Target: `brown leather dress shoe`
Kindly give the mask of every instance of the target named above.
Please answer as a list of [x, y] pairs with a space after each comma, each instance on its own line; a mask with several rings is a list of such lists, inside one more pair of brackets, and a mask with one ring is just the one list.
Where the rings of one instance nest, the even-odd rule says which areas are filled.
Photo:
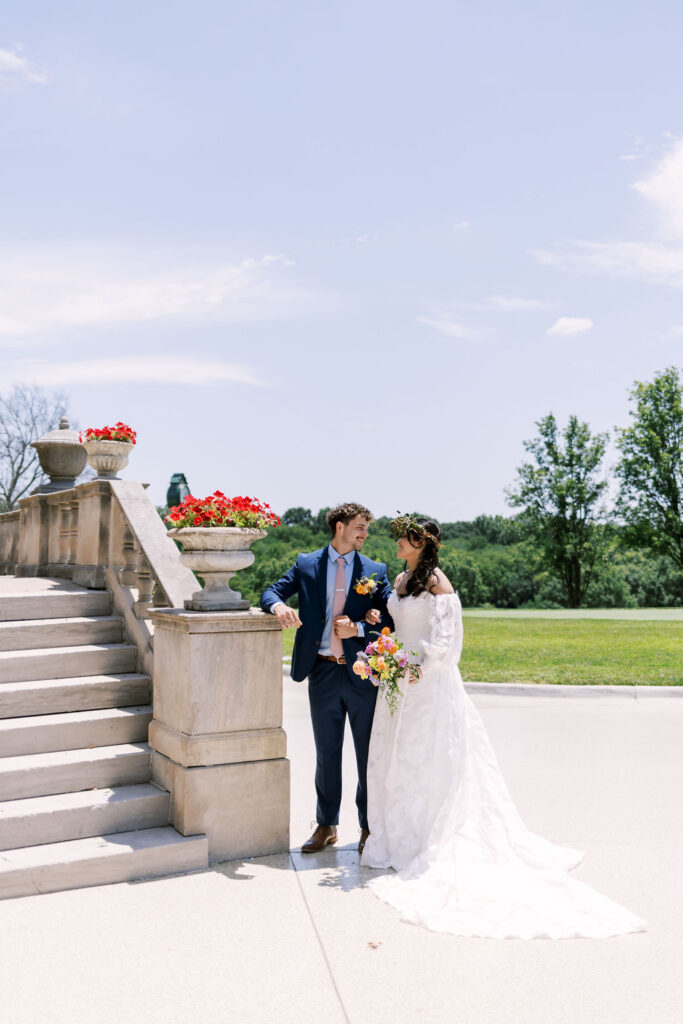
[[337, 842], [337, 826], [326, 826], [318, 825], [313, 834], [301, 848], [301, 853], [315, 853], [321, 851], [327, 844], [333, 844]]
[[368, 837], [369, 837], [370, 833], [368, 829], [361, 829], [360, 840], [359, 839], [358, 850], [359, 854], [363, 854], [364, 847]]

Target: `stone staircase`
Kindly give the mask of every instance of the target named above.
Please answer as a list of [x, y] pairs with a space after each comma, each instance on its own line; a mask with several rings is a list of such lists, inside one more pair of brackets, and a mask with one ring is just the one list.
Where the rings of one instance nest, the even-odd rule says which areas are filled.
[[183, 837], [169, 825], [169, 793], [150, 783], [151, 755], [147, 737], [151, 716], [151, 678], [137, 671], [137, 649], [123, 640], [121, 618], [111, 614], [111, 595], [105, 591], [90, 591], [61, 580], [16, 579], [14, 588], [6, 577], [0, 595], [0, 898], [152, 877], [204, 868], [208, 862], [208, 843], [204, 836]]

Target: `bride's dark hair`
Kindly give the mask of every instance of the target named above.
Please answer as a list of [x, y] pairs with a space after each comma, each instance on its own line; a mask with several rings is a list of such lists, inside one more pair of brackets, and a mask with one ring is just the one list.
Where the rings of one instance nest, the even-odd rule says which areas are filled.
[[425, 543], [418, 564], [408, 580], [404, 594], [398, 596], [402, 597], [410, 595], [417, 596], [424, 592], [429, 592], [430, 582], [438, 565], [438, 550], [440, 546], [440, 529], [436, 522], [423, 518], [417, 518], [406, 528], [405, 535], [410, 542], [417, 546], [423, 539]]

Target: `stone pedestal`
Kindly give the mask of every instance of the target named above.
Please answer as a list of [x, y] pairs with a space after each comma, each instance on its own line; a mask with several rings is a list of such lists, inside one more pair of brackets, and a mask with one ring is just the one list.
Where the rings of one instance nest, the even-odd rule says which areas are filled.
[[255, 609], [242, 612], [194, 612], [177, 609], [161, 609], [150, 613], [154, 624], [154, 718], [149, 730], [153, 779], [172, 793], [172, 824], [184, 835], [203, 833], [208, 836], [210, 862], [283, 852], [289, 850], [289, 762], [286, 758], [286, 737], [282, 727], [282, 653], [281, 630], [278, 620]]
[[75, 584], [93, 589], [104, 589], [109, 550], [109, 530], [111, 503], [111, 483], [105, 480], [93, 480], [80, 485], [75, 490], [78, 498], [75, 564], [72, 579]]

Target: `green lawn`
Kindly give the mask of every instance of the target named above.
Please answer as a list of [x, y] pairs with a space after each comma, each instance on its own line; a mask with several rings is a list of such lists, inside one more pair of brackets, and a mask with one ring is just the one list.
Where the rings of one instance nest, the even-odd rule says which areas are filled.
[[461, 668], [464, 679], [473, 681], [518, 682], [595, 685], [600, 684], [683, 685], [683, 621], [671, 621], [583, 618], [564, 619], [497, 617], [485, 618], [469, 615], [464, 620], [465, 640]]
[[[464, 617], [465, 640], [461, 668], [464, 680], [496, 682], [519, 682], [596, 685], [602, 684], [683, 685], [683, 616], [680, 609], [655, 609], [653, 615], [643, 615], [650, 610], [639, 609], [620, 612], [618, 618], [613, 610], [599, 614], [595, 611], [565, 613], [500, 611], [492, 612], [466, 611]], [[284, 632], [284, 654], [290, 657], [294, 638], [294, 630]]]

